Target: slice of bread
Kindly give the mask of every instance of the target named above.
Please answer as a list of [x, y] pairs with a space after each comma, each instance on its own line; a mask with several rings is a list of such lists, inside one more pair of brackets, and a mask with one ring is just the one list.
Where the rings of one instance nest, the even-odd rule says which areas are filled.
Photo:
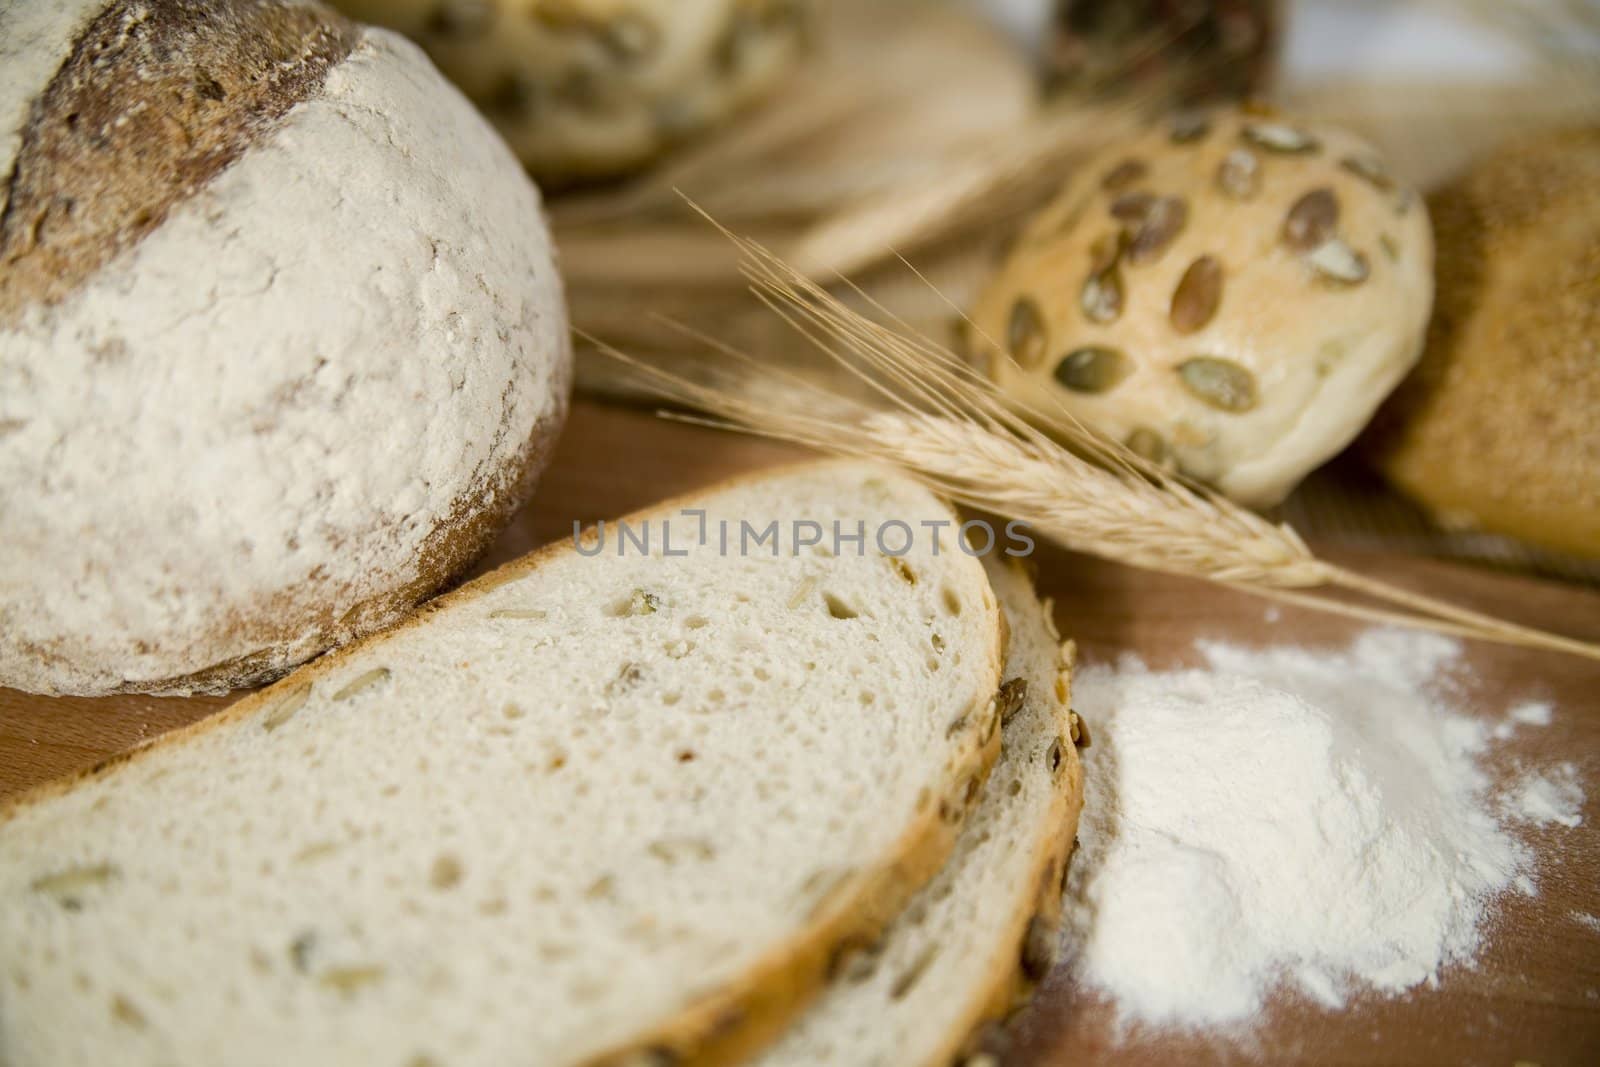
[[[0, 814], [0, 1064], [367, 1065], [378, 1067], [723, 1063], [770, 1039], [819, 988], [840, 949], [874, 937], [943, 863], [997, 753], [1003, 620], [981, 563], [956, 548], [948, 526], [937, 555], [925, 524], [955, 521], [949, 507], [909, 480], [858, 464], [826, 462], [746, 481], [632, 517], [635, 537], [648, 527], [653, 555], [617, 554], [617, 529], [608, 523], [596, 557], [562, 543], [514, 563], [430, 605], [403, 626], [326, 657], [212, 719], [71, 782], [30, 795]], [[866, 545], [794, 547], [791, 521], [867, 528]], [[873, 530], [896, 520], [919, 532], [911, 552], [895, 559], [876, 551]], [[737, 554], [741, 520], [760, 530], [777, 519], [781, 545]], [[720, 520], [732, 524], [728, 555], [720, 552]]]
[[981, 1063], [984, 1024], [1003, 1016], [1051, 965], [1057, 938], [1064, 878], [1082, 803], [1083, 772], [1071, 737], [1070, 688], [1073, 646], [1061, 644], [1049, 614], [1018, 565], [991, 561], [987, 567], [1010, 628], [1002, 753], [945, 869], [921, 891], [879, 941], [842, 966], [833, 985], [778, 1042], [753, 1061], [753, 1067], [945, 1067], [967, 1056]]

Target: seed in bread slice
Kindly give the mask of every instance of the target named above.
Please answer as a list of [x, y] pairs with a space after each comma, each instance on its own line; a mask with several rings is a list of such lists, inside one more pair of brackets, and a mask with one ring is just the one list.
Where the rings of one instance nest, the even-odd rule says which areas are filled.
[[[871, 532], [882, 522], [951, 523], [949, 507], [911, 481], [860, 464], [818, 464], [742, 482], [633, 517], [634, 536], [649, 528], [652, 554], [618, 553], [614, 526], [594, 557], [560, 544], [504, 568], [431, 605], [403, 626], [326, 657], [217, 717], [79, 780], [33, 794], [0, 816], [0, 1061], [10, 1065], [468, 1065], [728, 1062], [769, 1038], [818, 990], [843, 947], [873, 939], [943, 862], [997, 752], [1002, 618], [981, 564], [945, 539], [938, 554], [926, 535], [897, 560], [876, 552]], [[868, 529], [865, 548], [792, 545], [792, 522]], [[779, 522], [779, 549], [736, 550], [741, 522], [760, 530]], [[725, 518], [735, 532], [724, 556], [717, 530]]]
[[773, 1046], [753, 1060], [753, 1067], [945, 1067], [976, 1048], [984, 1024], [1002, 1016], [1049, 967], [1057, 937], [1063, 879], [1082, 803], [1083, 773], [1072, 741], [1068, 706], [1073, 646], [1061, 644], [1049, 615], [1020, 566], [991, 560], [987, 568], [1009, 626], [1001, 755], [945, 869], [923, 889], [877, 943], [840, 966], [834, 984]]

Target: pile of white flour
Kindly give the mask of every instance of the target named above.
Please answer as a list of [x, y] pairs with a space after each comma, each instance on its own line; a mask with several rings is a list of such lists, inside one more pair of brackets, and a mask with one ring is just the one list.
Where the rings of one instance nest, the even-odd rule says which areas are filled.
[[[1090, 726], [1085, 810], [1068, 895], [1067, 951], [1079, 981], [1115, 999], [1121, 1021], [1188, 1027], [1239, 1022], [1257, 1013], [1272, 987], [1283, 982], [1334, 1008], [1357, 986], [1395, 993], [1435, 978], [1444, 965], [1473, 958], [1494, 898], [1510, 888], [1532, 891], [1532, 855], [1506, 827], [1518, 819], [1575, 824], [1583, 795], [1574, 777], [1528, 779], [1519, 795], [1495, 798], [1478, 761], [1495, 735], [1495, 727], [1451, 711], [1447, 670], [1461, 654], [1458, 642], [1431, 635], [1374, 629], [1342, 653], [1200, 645], [1211, 669], [1153, 673], [1135, 661], [1081, 671], [1072, 700]], [[1536, 726], [1549, 714], [1524, 710], [1507, 721]]]

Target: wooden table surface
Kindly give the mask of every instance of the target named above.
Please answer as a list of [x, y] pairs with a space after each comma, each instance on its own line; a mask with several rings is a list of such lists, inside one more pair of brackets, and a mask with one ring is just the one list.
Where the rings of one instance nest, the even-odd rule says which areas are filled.
[[[1259, 1026], [1245, 1039], [1203, 1034], [1114, 1034], [1110, 1011], [1059, 968], [1015, 1026], [1016, 1064], [1031, 1067], [1257, 1061], [1278, 1064], [1600, 1064], [1600, 933], [1576, 920], [1573, 913], [1600, 914], [1600, 805], [1590, 799], [1579, 828], [1534, 828], [1525, 838], [1540, 854], [1537, 897], [1507, 896], [1490, 924], [1487, 946], [1475, 967], [1450, 968], [1438, 986], [1395, 999], [1358, 998], [1340, 1014], [1288, 997], [1273, 1003]], [[499, 541], [484, 568], [571, 533], [573, 520], [591, 523], [721, 478], [797, 456], [790, 448], [654, 419], [648, 413], [581, 403], [536, 499]], [[1062, 632], [1077, 638], [1086, 661], [1102, 661], [1132, 650], [1157, 667], [1192, 662], [1196, 637], [1218, 637], [1245, 644], [1344, 645], [1358, 629], [1349, 622], [1287, 608], [1271, 623], [1263, 601], [1176, 579], [1163, 578], [1044, 548], [1039, 555], [1041, 591], [1055, 597]], [[223, 707], [234, 698], [164, 698], [46, 699], [0, 689], [0, 797], [78, 768]], [[1551, 726], [1523, 729], [1496, 750], [1491, 768], [1501, 775], [1565, 760], [1575, 762], [1592, 798], [1600, 793], [1600, 665], [1571, 657], [1475, 644], [1468, 648], [1473, 712], [1494, 718], [1519, 699], [1548, 698], [1557, 709]], [[1341, 557], [1368, 572], [1514, 618], [1600, 641], [1600, 592], [1386, 554]]]

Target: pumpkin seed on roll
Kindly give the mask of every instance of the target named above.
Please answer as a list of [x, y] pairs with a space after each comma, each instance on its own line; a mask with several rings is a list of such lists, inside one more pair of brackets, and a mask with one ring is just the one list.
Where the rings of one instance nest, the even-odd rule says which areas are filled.
[[1433, 253], [1429, 219], [1418, 196], [1391, 178], [1372, 148], [1349, 133], [1254, 109], [1180, 114], [1084, 163], [1027, 226], [974, 307], [972, 337], [983, 339], [970, 354], [1018, 404], [1045, 417], [1064, 411], [1163, 465], [1212, 485], [1243, 504], [1266, 507], [1279, 501], [1308, 473], [1351, 441], [1418, 357], [1432, 301]]

